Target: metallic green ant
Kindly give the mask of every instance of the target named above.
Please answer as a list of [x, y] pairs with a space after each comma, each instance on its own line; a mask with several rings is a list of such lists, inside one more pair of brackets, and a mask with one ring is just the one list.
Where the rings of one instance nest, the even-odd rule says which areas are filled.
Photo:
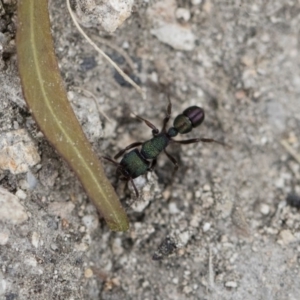
[[[153, 138], [145, 142], [136, 142], [129, 145], [114, 156], [114, 159], [118, 159], [120, 157], [127, 151], [133, 148], [137, 148], [124, 155], [120, 163], [107, 156], [102, 157], [117, 166], [117, 176], [122, 180], [130, 181], [135, 191], [137, 198], [139, 195], [138, 191], [134, 183], [133, 179], [145, 174], [154, 168], [158, 155], [163, 151], [174, 165], [174, 170], [173, 175], [178, 169], [178, 164], [175, 158], [166, 151], [167, 146], [172, 143], [187, 144], [195, 143], [199, 142], [216, 143], [226, 146], [224, 143], [208, 138], [197, 138], [185, 140], [176, 140], [172, 139], [179, 134], [185, 134], [189, 132], [194, 128], [199, 126], [204, 121], [205, 115], [204, 110], [197, 106], [193, 106], [189, 107], [176, 117], [173, 123], [173, 126], [166, 130], [166, 127], [171, 115], [172, 105], [170, 99], [169, 100], [166, 116], [163, 121], [163, 126], [160, 132], [150, 121], [139, 116], [135, 116], [140, 120], [146, 123], [146, 125], [152, 129]], [[141, 150], [137, 149], [141, 145]]]

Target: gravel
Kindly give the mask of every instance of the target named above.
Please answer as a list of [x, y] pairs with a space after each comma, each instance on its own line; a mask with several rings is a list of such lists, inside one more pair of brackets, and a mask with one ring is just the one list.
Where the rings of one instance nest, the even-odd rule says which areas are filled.
[[[178, 138], [209, 137], [227, 143], [230, 147], [206, 143], [170, 146], [168, 150], [178, 161], [180, 168], [172, 178], [173, 165], [164, 154], [160, 155], [154, 171], [136, 181], [141, 196], [137, 200], [131, 185], [128, 190], [122, 181], [117, 182], [113, 165], [104, 162], [105, 169], [129, 215], [130, 231], [123, 233], [111, 232], [91, 204], [75, 176], [41, 134], [25, 105], [17, 72], [15, 45], [15, 1], [0, 1], [0, 156], [5, 159], [0, 168], [1, 203], [0, 218], [0, 299], [225, 299], [276, 299], [300, 299], [299, 270], [300, 211], [297, 203], [300, 193], [300, 163], [295, 154], [300, 153], [300, 61], [299, 50], [300, 4], [296, 1], [247, 1], [135, 1], [131, 15], [119, 29], [111, 35], [90, 27], [84, 30], [95, 40], [99, 34], [108, 43], [99, 46], [131, 76], [138, 78], [147, 95], [146, 101], [132, 88], [127, 87], [114, 77], [114, 71], [80, 36], [71, 22], [64, 1], [50, 1], [52, 28], [58, 60], [70, 100], [85, 131], [98, 155], [114, 155], [123, 147], [137, 141], [145, 141], [151, 137], [151, 129], [133, 117], [133, 112], [160, 126], [165, 115], [168, 94], [172, 102], [172, 119], [190, 105], [202, 106], [207, 114], [204, 123], [189, 134]], [[137, 68], [133, 73], [118, 48], [125, 50]], [[169, 27], [163, 38], [157, 33]], [[98, 107], [110, 118], [111, 122], [99, 112]]]

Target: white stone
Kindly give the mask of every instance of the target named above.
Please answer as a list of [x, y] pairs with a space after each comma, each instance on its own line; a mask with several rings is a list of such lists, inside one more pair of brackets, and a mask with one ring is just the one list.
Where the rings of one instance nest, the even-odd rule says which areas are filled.
[[133, 4], [135, 0], [105, 0], [107, 1], [97, 0], [90, 1], [84, 0], [75, 0], [76, 6], [76, 13], [79, 20], [84, 26], [89, 27], [97, 25], [101, 25], [104, 29], [109, 32], [114, 32], [131, 14]]
[[188, 242], [190, 237], [190, 233], [187, 231], [180, 233], [178, 237], [179, 239], [179, 243], [177, 244], [181, 247], [185, 246]]
[[87, 268], [86, 270], [85, 268], [84, 274], [85, 278], [91, 278], [93, 275], [93, 270], [91, 268]]
[[269, 205], [265, 204], [261, 204], [260, 208], [260, 212], [264, 215], [268, 215], [270, 211], [270, 209]]
[[49, 204], [48, 209], [49, 214], [56, 215], [54, 216], [59, 216], [64, 219], [69, 219], [71, 214], [71, 213], [75, 207], [75, 206], [72, 202], [68, 201], [70, 202], [53, 202]]
[[0, 220], [2, 221], [6, 221], [13, 224], [18, 224], [22, 223], [28, 219], [28, 216], [24, 208], [20, 203], [18, 197], [17, 197], [6, 190], [0, 187]]
[[99, 224], [98, 216], [96, 215], [85, 215], [82, 219], [82, 221], [85, 226], [89, 232], [93, 231], [97, 229]]
[[202, 0], [191, 0], [192, 5], [198, 5], [202, 3]]
[[31, 241], [32, 245], [36, 248], [38, 248], [39, 244], [40, 235], [36, 232], [33, 232], [31, 237]]
[[25, 257], [24, 262], [25, 264], [31, 267], [36, 267], [37, 265], [37, 261], [34, 257], [28, 256], [29, 257]]
[[3, 275], [1, 271], [0, 272], [0, 296], [3, 296], [2, 300], [3, 299], [5, 299], [4, 295], [5, 295], [6, 292], [8, 288], [8, 284], [7, 280], [5, 280]]
[[[175, 0], [165, 0], [161, 1], [158, 1], [147, 10], [147, 14], [149, 21], [152, 25], [153, 29], [149, 31], [155, 36], [162, 42], [167, 44], [177, 50], [190, 51], [194, 49], [196, 40], [195, 36], [192, 32], [191, 27], [186, 24], [183, 25], [178, 22], [175, 15], [175, 12], [177, 8], [177, 4]], [[183, 12], [179, 10], [179, 15]]]
[[112, 243], [112, 250], [114, 254], [114, 255], [118, 255], [118, 256], [122, 254], [124, 252], [124, 248], [122, 246], [122, 240], [119, 238], [115, 238]]
[[237, 288], [238, 284], [237, 286], [237, 282], [233, 281], [229, 281], [225, 283], [225, 286], [229, 288]]
[[130, 201], [133, 201], [133, 204], [131, 206], [132, 209], [136, 212], [140, 212], [144, 211], [144, 209], [148, 206], [150, 202], [149, 200], [139, 199], [135, 199]]
[[282, 230], [279, 235], [280, 236], [280, 240], [277, 242], [282, 245], [287, 245], [295, 241], [295, 237], [294, 236], [290, 230]]
[[88, 247], [89, 246], [85, 243], [79, 243], [81, 244], [76, 244], [75, 246], [75, 250], [78, 251], [84, 252], [87, 251]]
[[155, 36], [162, 42], [167, 44], [177, 50], [190, 51], [194, 49], [195, 47], [195, 36], [189, 28], [181, 26], [180, 24], [169, 24], [167, 23], [162, 26], [161, 27], [150, 30], [151, 33]]
[[211, 225], [210, 223], [206, 222], [205, 224], [204, 222], [203, 228], [203, 232], [206, 232], [210, 229]]
[[40, 162], [40, 157], [38, 153], [37, 149], [34, 143], [28, 133], [25, 129], [21, 129], [17, 130], [3, 133], [0, 136], [0, 169], [9, 170], [13, 174], [17, 174], [27, 172], [29, 168], [35, 165]]
[[24, 200], [26, 199], [27, 195], [23, 190], [19, 189], [18, 189], [16, 193], [16, 195], [19, 199]]
[[130, 45], [129, 45], [128, 41], [124, 41], [122, 45], [122, 48], [125, 49], [129, 49]]
[[177, 19], [182, 20], [186, 22], [190, 20], [191, 15], [189, 10], [185, 8], [177, 8], [175, 14]]
[[34, 174], [29, 170], [26, 175], [27, 185], [27, 186], [29, 190], [33, 190], [36, 186], [38, 182], [38, 181]]
[[3, 231], [1, 232], [0, 233], [0, 245], [4, 245], [7, 244], [7, 243], [9, 239], [9, 232]]
[[203, 191], [206, 192], [212, 191], [211, 190], [211, 189], [210, 185], [206, 184], [203, 186]]
[[195, 198], [198, 199], [201, 197], [202, 193], [202, 191], [201, 190], [197, 190], [195, 193]]
[[191, 218], [190, 222], [190, 226], [194, 227], [195, 228], [199, 227], [199, 225], [201, 218], [200, 214], [194, 214]]
[[169, 204], [169, 210], [170, 214], [178, 214], [180, 211], [177, 206], [176, 203], [172, 202], [170, 203]]

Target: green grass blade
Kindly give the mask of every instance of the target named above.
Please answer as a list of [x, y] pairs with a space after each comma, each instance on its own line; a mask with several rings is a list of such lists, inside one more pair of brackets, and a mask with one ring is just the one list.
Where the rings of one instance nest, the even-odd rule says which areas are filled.
[[47, 139], [66, 160], [77, 175], [90, 198], [105, 219], [108, 225], [112, 230], [121, 231], [127, 230], [129, 226], [127, 217], [113, 188], [105, 175], [101, 164], [91, 147], [83, 132], [69, 103], [67, 97], [63, 82], [58, 68], [51, 34], [47, 0], [18, 0], [18, 15], [17, 48], [19, 71], [21, 79], [24, 97], [37, 123]]

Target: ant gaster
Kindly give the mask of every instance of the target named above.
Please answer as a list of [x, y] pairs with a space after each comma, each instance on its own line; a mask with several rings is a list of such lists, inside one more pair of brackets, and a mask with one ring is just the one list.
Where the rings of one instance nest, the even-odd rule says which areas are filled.
[[[199, 126], [204, 121], [205, 115], [204, 110], [197, 106], [193, 106], [189, 107], [176, 117], [173, 123], [173, 126], [166, 130], [167, 125], [171, 115], [172, 105], [169, 99], [166, 116], [163, 121], [163, 126], [160, 132], [150, 121], [139, 116], [135, 116], [140, 120], [146, 123], [146, 125], [152, 129], [153, 136], [150, 140], [143, 142], [136, 142], [129, 145], [114, 156], [114, 160], [120, 157], [127, 151], [133, 148], [136, 148], [125, 154], [120, 162], [115, 161], [109, 157], [105, 156], [103, 158], [109, 161], [117, 166], [117, 174], [120, 179], [130, 181], [135, 191], [137, 198], [139, 195], [138, 191], [134, 183], [133, 179], [145, 174], [153, 169], [156, 163], [156, 160], [159, 154], [163, 151], [174, 165], [174, 174], [178, 168], [178, 164], [175, 158], [166, 151], [167, 146], [172, 143], [184, 144], [188, 144], [200, 142], [206, 142], [210, 143], [214, 142], [224, 146], [225, 144], [210, 138], [197, 138], [185, 140], [176, 140], [172, 139], [179, 134], [185, 134], [189, 132], [194, 128]], [[141, 145], [141, 150], [137, 149]]]

